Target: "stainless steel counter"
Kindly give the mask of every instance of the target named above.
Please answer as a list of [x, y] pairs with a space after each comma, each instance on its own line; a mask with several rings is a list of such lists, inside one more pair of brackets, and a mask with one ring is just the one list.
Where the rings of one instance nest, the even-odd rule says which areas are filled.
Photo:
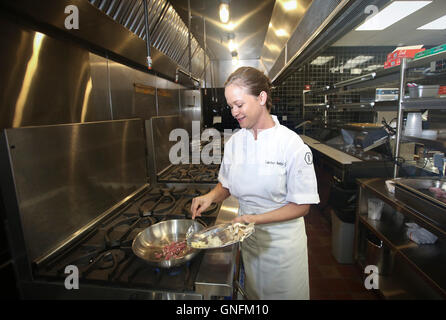
[[[238, 244], [219, 249], [210, 249], [205, 252], [195, 284], [196, 293], [202, 294], [205, 300], [211, 299], [212, 296], [231, 296], [233, 292], [234, 273], [236, 266], [235, 260], [237, 251]], [[239, 205], [237, 199], [231, 196], [223, 202], [215, 224], [227, 223], [237, 216]]]
[[300, 135], [301, 139], [309, 146], [313, 153], [313, 159], [315, 166], [319, 167], [333, 176], [334, 180], [346, 187], [351, 189], [356, 187], [356, 179], [359, 178], [382, 177], [388, 177], [392, 176], [393, 168], [393, 162], [386, 160], [363, 160], [328, 145], [322, 142], [308, 136]]
[[310, 147], [322, 153], [340, 163], [344, 165], [352, 164], [354, 162], [362, 162], [362, 160], [358, 158], [354, 157], [336, 149], [310, 137], [304, 135], [300, 135], [301, 139]]

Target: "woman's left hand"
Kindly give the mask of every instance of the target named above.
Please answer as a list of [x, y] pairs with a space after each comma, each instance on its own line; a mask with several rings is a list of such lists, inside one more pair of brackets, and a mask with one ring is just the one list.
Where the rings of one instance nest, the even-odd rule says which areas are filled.
[[245, 223], [247, 224], [255, 222], [254, 219], [254, 215], [240, 215], [242, 216], [238, 216], [231, 221], [233, 223]]

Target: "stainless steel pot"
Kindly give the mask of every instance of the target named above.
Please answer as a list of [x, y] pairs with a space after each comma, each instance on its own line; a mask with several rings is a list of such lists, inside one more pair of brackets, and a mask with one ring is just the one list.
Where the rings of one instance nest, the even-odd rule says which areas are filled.
[[135, 255], [144, 260], [151, 265], [164, 268], [168, 268], [180, 265], [193, 259], [201, 250], [187, 247], [186, 251], [178, 257], [167, 260], [162, 257], [157, 259], [156, 254], [162, 252], [163, 247], [177, 241], [182, 241], [186, 239], [186, 232], [191, 225], [194, 225], [194, 229], [197, 231], [204, 229], [204, 226], [195, 220], [181, 219], [176, 219], [159, 222], [149, 227], [140, 232], [134, 239], [132, 245], [132, 249]]

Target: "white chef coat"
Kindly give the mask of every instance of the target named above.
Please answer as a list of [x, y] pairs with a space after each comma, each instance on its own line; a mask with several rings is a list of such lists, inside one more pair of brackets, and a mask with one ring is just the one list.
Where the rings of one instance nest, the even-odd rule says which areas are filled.
[[[298, 204], [312, 204], [319, 203], [319, 198], [311, 151], [297, 134], [279, 123], [276, 116], [272, 116], [275, 123], [274, 127], [259, 131], [256, 141], [251, 129], [242, 129], [235, 133], [227, 142], [218, 180], [239, 202], [239, 215], [250, 214], [262, 214], [279, 208], [291, 202]], [[309, 299], [307, 240], [303, 217], [282, 222], [257, 225], [254, 234], [243, 242], [241, 247], [245, 271], [245, 288], [249, 297], [255, 299]]]

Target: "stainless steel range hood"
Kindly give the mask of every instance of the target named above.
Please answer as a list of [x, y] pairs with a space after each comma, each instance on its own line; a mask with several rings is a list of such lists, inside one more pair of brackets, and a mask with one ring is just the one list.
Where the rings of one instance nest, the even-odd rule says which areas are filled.
[[292, 73], [299, 69], [300, 66], [314, 58], [339, 39], [367, 17], [367, 12], [366, 8], [369, 6], [375, 6], [380, 9], [391, 0], [313, 0], [310, 6], [299, 24], [269, 71], [269, 76], [275, 85], [279, 84], [287, 78]]
[[[142, 69], [147, 69], [147, 49], [145, 39], [144, 13], [142, 0], [131, 0], [127, 1], [115, 0], [110, 1], [96, 0], [48, 0], [43, 4], [37, 1], [26, 0], [1, 2], [0, 7], [24, 19], [27, 23], [36, 24], [38, 28], [50, 32], [55, 32], [64, 37], [71, 37], [81, 42], [95, 51], [106, 53], [112, 58], [116, 58], [130, 65], [137, 66]], [[153, 64], [153, 71], [173, 81], [176, 77], [178, 68], [189, 71], [188, 44], [187, 40], [188, 32], [186, 27], [167, 0], [148, 0], [149, 14], [149, 29], [151, 33], [151, 52]], [[191, 45], [192, 57], [191, 76], [201, 78], [204, 67], [204, 51], [199, 45], [195, 38], [192, 38]], [[79, 29], [66, 29], [65, 22], [66, 17], [65, 8], [70, 5], [75, 5], [79, 11]], [[189, 81], [182, 84], [189, 85], [193, 82]], [[181, 76], [179, 82], [187, 77]]]

